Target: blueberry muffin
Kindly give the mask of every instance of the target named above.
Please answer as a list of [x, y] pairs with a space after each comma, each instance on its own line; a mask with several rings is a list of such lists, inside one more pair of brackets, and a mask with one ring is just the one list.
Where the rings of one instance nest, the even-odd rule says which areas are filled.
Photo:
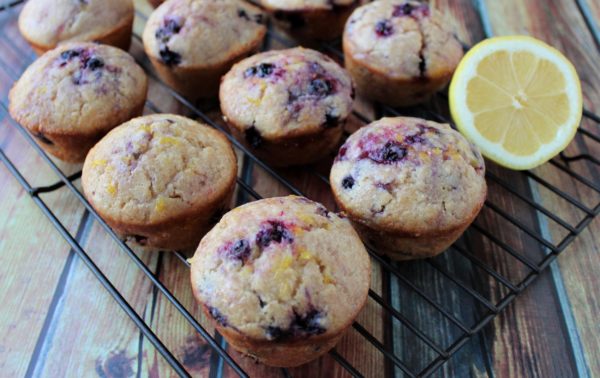
[[111, 129], [132, 118], [142, 114], [148, 86], [146, 75], [129, 54], [120, 49], [111, 46], [82, 42], [74, 42], [61, 45], [38, 58], [22, 75], [9, 93], [10, 113], [15, 120], [28, 129], [46, 151], [62, 160], [70, 162], [82, 162], [90, 148]]
[[127, 51], [130, 45], [134, 15], [133, 0], [28, 0], [25, 5], [20, 15], [18, 24], [20, 32], [37, 53], [41, 54], [54, 48], [59, 44], [68, 41], [78, 41], [97, 42], [115, 46]]
[[265, 18], [259, 9], [242, 0], [168, 0], [158, 7], [151, 15], [146, 25], [143, 35], [144, 47], [153, 65], [162, 79], [177, 91], [192, 99], [216, 97], [221, 76], [227, 72], [233, 64], [258, 50], [266, 33]]
[[483, 160], [477, 148], [449, 126], [419, 119], [398, 117], [378, 120], [354, 133], [340, 149], [330, 173], [331, 186], [337, 203], [350, 218], [365, 241], [397, 260], [423, 258], [439, 254], [451, 245], [473, 221], [483, 205], [486, 195], [485, 169]]
[[327, 41], [339, 37], [342, 33], [346, 21], [351, 13], [359, 4], [359, 0], [259, 0], [258, 2], [272, 17], [276, 24], [292, 36], [307, 43], [313, 40]]
[[333, 348], [364, 306], [367, 299], [370, 279], [370, 259], [360, 239], [348, 221], [326, 210], [324, 206], [302, 197], [290, 196], [262, 200], [244, 205], [229, 212], [221, 220], [202, 240], [191, 262], [191, 278], [193, 291], [208, 317], [213, 319], [218, 330], [235, 349], [268, 365], [287, 367], [300, 365], [320, 356]]
[[223, 77], [220, 93], [221, 110], [234, 136], [248, 147], [259, 157], [275, 166], [282, 166], [304, 164], [317, 161], [336, 149], [342, 135], [342, 126], [351, 112], [354, 94], [352, 82], [347, 72], [330, 58], [313, 50], [300, 48], [271, 51], [255, 55], [237, 64]]
[[155, 114], [134, 119], [112, 130], [88, 154], [83, 167], [82, 184], [86, 198], [113, 230], [126, 240], [149, 249], [184, 250], [196, 248], [201, 238], [210, 228], [228, 205], [234, 188], [237, 170], [235, 154], [229, 142], [223, 134], [207, 126], [183, 117], [169, 114]]
[[436, 92], [446, 86], [463, 55], [462, 47], [444, 22], [440, 14], [426, 4], [415, 1], [381, 0], [362, 6], [354, 11], [346, 25], [343, 37], [343, 47], [346, 67], [355, 81], [359, 94], [376, 101], [394, 106], [408, 106], [426, 101]]

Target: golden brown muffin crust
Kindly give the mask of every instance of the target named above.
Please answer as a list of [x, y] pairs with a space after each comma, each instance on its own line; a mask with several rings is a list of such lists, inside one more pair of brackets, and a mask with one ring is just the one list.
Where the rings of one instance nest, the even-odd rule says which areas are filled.
[[226, 214], [213, 230], [206, 235], [192, 260], [192, 285], [196, 296], [215, 321], [237, 338], [267, 345], [271, 342], [292, 343], [334, 337], [349, 325], [363, 306], [367, 297], [370, 273], [370, 263], [368, 255], [358, 236], [348, 221], [328, 211], [321, 205], [300, 197], [291, 196], [266, 199], [244, 205]]
[[353, 100], [353, 86], [349, 74], [330, 58], [316, 51], [299, 47], [285, 50], [269, 51], [255, 55], [236, 64], [223, 78], [220, 90], [221, 105], [223, 113], [232, 125], [244, 127], [240, 132], [253, 128], [255, 133], [263, 139], [274, 140], [321, 133], [324, 129], [340, 126], [351, 112]]
[[266, 19], [259, 9], [243, 1], [235, 0], [168, 0], [159, 6], [151, 15], [144, 30], [143, 39], [146, 52], [154, 58], [161, 61], [166, 65], [184, 68], [214, 67], [236, 58], [254, 50], [263, 38], [266, 32], [264, 23]]
[[477, 148], [449, 126], [415, 118], [397, 117], [378, 120], [354, 133], [340, 149], [330, 174], [331, 184], [337, 201], [354, 220], [376, 230], [390, 232], [396, 235], [420, 236], [425, 235], [440, 235], [459, 229], [478, 212], [486, 196], [485, 170], [483, 160]]
[[460, 44], [448, 29], [439, 13], [425, 4], [415, 1], [379, 0], [362, 6], [355, 10], [346, 25], [344, 36], [344, 51], [356, 60], [370, 69], [395, 79], [435, 78], [444, 75], [448, 70], [452, 72], [462, 57], [462, 48]]
[[235, 155], [229, 142], [220, 132], [184, 117], [168, 114], [155, 114], [134, 119], [113, 130], [90, 151], [83, 168], [83, 186], [86, 196], [98, 212], [114, 221], [129, 225], [139, 225], [143, 226], [162, 225], [198, 212], [223, 199], [223, 193], [229, 193], [237, 173]]
[[84, 1], [62, 0], [28, 0], [24, 6], [19, 18], [19, 29], [26, 39], [40, 50], [46, 50], [54, 48], [57, 44], [67, 41], [101, 41], [115, 31], [124, 28], [128, 28], [127, 33], [130, 37], [134, 13], [133, 0], [88, 0]]
[[79, 162], [83, 161], [88, 150], [109, 130], [142, 113], [148, 84], [146, 75], [130, 55], [120, 49], [105, 45], [81, 42], [70, 42], [62, 45], [46, 53], [31, 64], [12, 88], [9, 95], [11, 115], [34, 135], [46, 150], [63, 160]]

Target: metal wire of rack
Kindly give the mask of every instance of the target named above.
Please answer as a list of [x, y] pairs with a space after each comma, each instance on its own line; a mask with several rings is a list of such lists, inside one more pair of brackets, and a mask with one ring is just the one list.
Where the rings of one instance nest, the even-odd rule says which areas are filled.
[[[486, 211], [532, 241], [520, 246], [512, 245], [480, 221], [473, 224], [466, 236], [441, 257], [426, 259], [422, 264], [454, 285], [463, 296], [458, 301], [472, 306], [474, 315], [471, 319], [464, 319], [438, 298], [428, 293], [402, 265], [392, 262], [369, 248], [370, 255], [383, 272], [384, 282], [381, 295], [371, 288], [369, 298], [382, 309], [387, 319], [386, 339], [382, 342], [356, 321], [352, 328], [384, 356], [386, 375], [427, 376], [432, 374], [528, 287], [585, 228], [600, 212], [600, 186], [598, 171], [599, 160], [588, 150], [589, 143], [600, 145], [600, 135], [581, 127], [576, 138], [582, 152], [572, 156], [562, 154], [548, 163], [556, 173], [571, 177], [577, 193], [553, 184], [551, 178], [534, 171], [513, 173], [507, 179], [501, 170], [488, 170], [487, 177], [490, 188], [504, 193], [521, 202], [522, 208], [532, 212], [538, 222], [552, 223], [560, 237], [556, 240], [533, 223], [519, 216], [523, 212], [519, 209], [513, 213], [490, 199], [485, 204]], [[32, 136], [9, 116], [6, 101], [0, 103], [0, 113], [30, 144], [58, 177], [59, 181], [43, 186], [32, 186], [1, 147], [0, 159], [60, 234], [150, 342], [180, 376], [190, 376], [185, 368], [115, 287], [82, 246], [75, 235], [70, 232], [40, 195], [66, 187], [102, 227], [152, 283], [182, 315], [224, 362], [242, 377], [248, 375], [226, 351], [223, 341], [218, 334], [212, 335], [203, 327], [130, 247], [123, 242], [94, 210], [73, 183], [80, 178], [81, 172], [67, 176], [38, 145]], [[305, 194], [288, 177], [264, 163], [233, 138], [201, 108], [188, 101], [159, 80], [146, 59], [142, 57], [137, 60], [148, 73], [149, 77], [166, 91], [193, 116], [224, 132], [245, 158], [244, 170], [237, 180], [239, 190], [238, 205], [252, 199], [262, 198], [252, 185], [251, 171], [254, 165], [263, 170], [291, 193], [301, 195]], [[452, 340], [438, 340], [421, 321], [404, 313], [399, 305], [402, 296], [416, 298], [431, 308], [431, 318], [442, 320], [445, 327], [454, 329]], [[470, 284], [455, 266], [455, 258], [468, 265], [498, 284], [500, 294], [495, 299], [487, 298]], [[509, 272], [503, 272], [478, 251], [486, 248], [510, 255], [519, 266], [520, 275], [516, 277]], [[398, 110], [382, 106], [376, 116], [416, 115], [445, 122], [449, 119], [440, 112], [427, 107]], [[423, 344], [426, 356], [414, 356], [403, 351], [397, 336], [399, 327], [404, 327], [404, 335]], [[563, 216], [545, 205], [540, 196], [541, 192], [560, 198], [577, 216]], [[353, 377], [363, 376], [352, 363], [334, 349], [328, 354]], [[35, 56], [21, 49], [3, 32], [0, 38], [11, 49], [11, 53], [30, 63]], [[275, 41], [289, 48], [291, 42], [270, 28], [265, 48]], [[16, 7], [25, 1], [21, 0], [0, 5], [0, 16], [7, 11], [10, 17], [16, 17]], [[13, 80], [18, 80], [19, 74], [0, 56], [0, 69]], [[322, 50], [340, 58], [339, 42], [321, 45]], [[600, 116], [585, 109], [584, 117], [600, 125]], [[373, 119], [355, 110], [354, 117], [364, 124]], [[328, 184], [326, 176], [314, 170], [309, 170], [309, 174], [315, 175], [323, 184]], [[161, 108], [148, 99], [147, 111], [159, 113]], [[485, 241], [475, 245], [470, 240], [472, 234]], [[188, 265], [185, 256], [176, 251], [176, 255], [183, 264]], [[517, 185], [512, 181], [515, 176], [525, 185]], [[289, 372], [283, 368], [283, 374], [289, 377]], [[140, 35], [134, 35], [135, 40], [140, 41]]]

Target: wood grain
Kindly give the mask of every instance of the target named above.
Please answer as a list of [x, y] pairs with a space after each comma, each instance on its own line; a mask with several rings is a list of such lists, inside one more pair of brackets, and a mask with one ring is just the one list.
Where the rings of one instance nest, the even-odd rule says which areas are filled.
[[[66, 376], [85, 376], [93, 372], [101, 376], [124, 377], [137, 373], [139, 366], [138, 359], [142, 341], [139, 330], [119, 307], [113, 299], [80, 261], [77, 258], [71, 267], [60, 305], [55, 312], [50, 331], [44, 341], [44, 353], [38, 362], [37, 371], [43, 376], [53, 377]], [[144, 313], [152, 293], [152, 285], [148, 280], [106, 233], [102, 231], [97, 223], [90, 223], [89, 237], [82, 246], [88, 251], [95, 262], [139, 315]], [[150, 267], [156, 267], [158, 254], [140, 254], [140, 258]]]
[[[508, 7], [497, 2], [489, 2], [490, 13], [495, 15], [492, 24], [497, 34], [511, 34], [519, 29], [504, 20], [515, 19], [535, 36], [551, 44], [559, 49], [574, 63], [581, 78], [586, 107], [594, 111], [599, 111], [600, 95], [600, 68], [597, 63], [600, 55], [594, 45], [593, 37], [589, 32], [582, 16], [573, 5], [566, 2], [553, 0], [542, 3], [531, 1], [524, 1], [513, 7]], [[583, 369], [587, 369], [592, 376], [600, 374], [600, 360], [597, 355], [598, 345], [600, 345], [599, 326], [594, 314], [598, 314], [600, 299], [596, 289], [600, 283], [596, 274], [591, 273], [588, 267], [600, 264], [597, 235], [600, 230], [600, 223], [597, 218], [569, 249], [573, 253], [567, 253], [558, 260], [561, 271], [569, 274], [561, 274], [576, 323], [577, 334], [582, 344], [585, 359]], [[538, 171], [558, 186], [570, 188], [577, 193], [579, 197], [598, 201], [598, 193], [594, 193], [578, 182], [564, 178], [558, 182], [551, 167], [543, 166]], [[568, 149], [569, 155], [584, 151], [589, 151], [596, 157], [600, 152], [600, 145], [579, 137]], [[582, 217], [572, 207], [556, 201], [548, 195], [542, 193], [543, 201], [555, 210], [572, 218]], [[597, 167], [588, 166], [579, 167], [587, 176], [598, 175]], [[583, 126], [597, 133], [599, 125], [586, 121]], [[550, 222], [549, 233], [556, 234], [562, 230]], [[547, 27], [553, 23], [561, 24], [561, 29]], [[537, 17], [525, 17], [534, 13]], [[597, 3], [593, 2], [594, 8], [598, 9]]]
[[[1, 329], [0, 348], [0, 369], [5, 376], [23, 376], [27, 372], [31, 359], [35, 357], [38, 338], [43, 335], [48, 314], [55, 304], [54, 292], [63, 284], [61, 277], [72, 259], [69, 246], [63, 239], [58, 237], [54, 228], [2, 164], [0, 171], [0, 249], [2, 256], [0, 267], [0, 282], [4, 283], [0, 296], [3, 306], [0, 318]], [[47, 184], [59, 179], [50, 170], [14, 127], [4, 109], [0, 107], [0, 146], [33, 186]], [[72, 201], [68, 192], [64, 189], [43, 197], [70, 231], [76, 234], [83, 211], [82, 205]], [[24, 61], [6, 44], [0, 42], [0, 61], [4, 64], [0, 68], [0, 102], [7, 104], [6, 96], [14, 74], [18, 74], [24, 67]], [[1, 30], [12, 27], [14, 20], [3, 17], [0, 21]], [[2, 68], [6, 65], [13, 69]]]
[[[40, 342], [40, 357], [31, 365], [44, 376], [85, 375], [125, 376], [131, 374], [156, 377], [173, 376], [173, 371], [81, 263], [67, 254], [68, 249], [22, 192], [4, 169], [0, 169], [0, 179], [11, 184], [0, 187], [0, 251], [45, 248], [35, 265], [22, 253], [8, 254], [0, 270], [0, 277], [12, 277], [6, 293], [23, 292], [22, 298], [5, 294], [11, 315], [0, 317], [1, 329], [0, 366], [12, 375], [24, 375], [54, 295], [62, 299], [52, 308], [50, 322]], [[575, 376], [578, 367], [555, 275], [546, 274], [437, 372], [436, 376]], [[176, 310], [97, 226], [86, 226], [86, 249], [172, 352], [194, 376], [216, 376], [219, 372], [218, 358]], [[575, 61], [583, 80], [587, 106], [598, 111], [598, 55], [585, 24], [573, 2], [554, 0], [541, 4], [536, 0], [499, 2], [482, 0], [489, 12], [489, 23], [495, 33], [529, 32], [556, 45]], [[494, 306], [509, 290], [455, 250], [427, 262], [398, 264], [399, 273], [467, 327], [482, 318], [488, 310], [435, 267], [435, 263]], [[597, 219], [560, 260], [559, 278], [562, 277], [590, 374], [600, 375], [598, 344], [598, 282], [593, 267], [598, 265], [598, 240], [593, 235], [600, 231]], [[461, 330], [401, 280], [383, 272], [378, 264], [374, 264], [372, 290], [392, 303], [401, 314], [443, 349], [463, 334]], [[416, 335], [384, 311], [372, 298], [358, 320], [387, 350], [394, 352], [412, 371], [418, 371], [437, 354]], [[198, 309], [191, 295], [187, 268], [174, 254], [139, 254], [174, 295], [211, 332], [215, 332]], [[375, 377], [399, 371], [355, 329], [350, 329], [336, 350], [366, 376]], [[460, 244], [513, 283], [519, 283], [530, 270], [473, 228]], [[446, 15], [462, 41], [471, 45], [485, 34], [473, 0], [432, 0]], [[496, 184], [490, 183], [490, 200], [537, 232], [544, 231], [556, 243], [566, 231], [543, 218]], [[530, 238], [487, 207], [476, 222], [536, 262], [546, 253]], [[30, 151], [10, 128], [0, 127], [0, 143], [7, 148], [34, 183], [47, 184], [51, 173], [34, 151]], [[492, 172], [530, 199], [538, 194], [546, 207], [573, 223], [583, 214], [541, 187], [533, 191], [523, 175], [490, 166]], [[306, 169], [278, 170], [306, 194], [333, 209], [334, 205], [326, 185]], [[16, 50], [0, 37], [0, 60], [10, 63], [12, 75], [0, 68], [0, 89], [5, 93], [14, 76], [23, 70], [33, 56]], [[83, 210], [65, 189], [47, 197], [74, 234]], [[576, 196], [592, 203], [598, 200], [589, 189], [548, 165], [535, 172]], [[261, 196], [288, 195], [287, 190], [249, 160], [240, 162], [251, 168], [248, 181]], [[318, 360], [289, 372], [294, 376], [349, 376], [329, 354]], [[162, 111], [190, 114], [160, 86], [152, 82], [149, 99]], [[283, 376], [283, 370], [260, 366], [232, 351], [232, 355], [251, 375], [261, 377]], [[24, 45], [14, 26], [14, 17], [0, 18], [0, 24], [19, 49]], [[569, 155], [585, 151], [598, 155], [598, 145], [579, 138], [568, 150]], [[587, 177], [598, 177], [594, 167], [576, 163], [573, 168]], [[139, 41], [135, 39], [131, 52], [147, 66]], [[135, 0], [139, 11], [145, 15], [151, 10], [144, 0]], [[435, 110], [447, 111], [444, 98], [430, 104]], [[325, 161], [313, 168], [326, 175], [330, 163]], [[137, 35], [143, 27], [143, 17], [136, 17], [135, 27]], [[31, 277], [28, 281], [14, 279], [25, 270]], [[80, 167], [61, 165], [65, 171], [72, 172]], [[224, 366], [224, 376], [235, 376], [231, 369]], [[597, 125], [588, 123], [583, 127], [598, 132]], [[373, 110], [361, 103], [361, 111], [373, 114]], [[30, 238], [34, 228], [39, 238]], [[54, 291], [59, 282], [64, 282], [59, 291]]]
[[[0, 198], [12, 200], [3, 202], [0, 214], [0, 251], [2, 251], [2, 264], [0, 264], [0, 279], [3, 289], [0, 294], [3, 307], [0, 318], [1, 329], [0, 354], [0, 370], [7, 376], [23, 376], [26, 372], [53, 301], [53, 293], [59, 285], [61, 275], [69, 260], [70, 249], [65, 241], [57, 236], [53, 227], [27, 195], [19, 186], [3, 165], [0, 169]], [[61, 191], [48, 201], [49, 205], [57, 211], [68, 227], [76, 232], [78, 222], [82, 213], [82, 208], [70, 200], [68, 193]], [[28, 151], [24, 164], [31, 164], [35, 153], [26, 148], [20, 151]], [[13, 139], [9, 147], [18, 146], [17, 140]], [[2, 122], [2, 128], [7, 127], [6, 122]], [[27, 225], [26, 231], [22, 229]]]

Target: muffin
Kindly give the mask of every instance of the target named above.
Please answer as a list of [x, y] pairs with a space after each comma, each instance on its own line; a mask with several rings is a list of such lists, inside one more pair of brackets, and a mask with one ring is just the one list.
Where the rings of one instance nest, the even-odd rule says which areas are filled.
[[216, 97], [221, 76], [227, 72], [234, 63], [252, 54], [258, 50], [266, 33], [265, 18], [259, 9], [242, 0], [168, 0], [158, 7], [151, 15], [146, 25], [143, 35], [144, 48], [153, 65], [162, 79], [177, 91], [192, 99]]
[[134, 9], [132, 0], [86, 0], [82, 1], [68, 0], [28, 0], [24, 6], [19, 18], [18, 25], [21, 33], [38, 55], [54, 48], [59, 44], [68, 41], [78, 41], [97, 42], [115, 46], [127, 51], [130, 45], [134, 15]]
[[446, 86], [463, 55], [462, 47], [444, 22], [441, 15], [426, 4], [415, 1], [382, 0], [372, 2], [355, 10], [347, 22], [343, 37], [343, 47], [346, 67], [355, 81], [359, 94], [373, 100], [393, 106], [409, 106], [426, 101], [436, 92]]
[[118, 235], [128, 241], [150, 249], [183, 250], [196, 248], [200, 240], [228, 205], [234, 189], [237, 170], [236, 158], [230, 143], [223, 134], [207, 126], [180, 116], [168, 114], [155, 114], [134, 119], [112, 130], [89, 153], [84, 164], [82, 175], [82, 183], [85, 196], [94, 208]]
[[238, 63], [223, 77], [220, 93], [221, 110], [234, 136], [243, 143], [257, 156], [275, 166], [285, 166], [311, 163], [321, 159], [336, 149], [342, 135], [344, 123], [351, 112], [354, 94], [352, 82], [347, 72], [330, 58], [316, 51], [302, 48], [295, 48], [286, 50], [270, 51], [255, 55]]
[[359, 4], [359, 0], [259, 0], [258, 2], [268, 13], [272, 15], [275, 23], [293, 37], [306, 42], [314, 40], [326, 41], [339, 37], [342, 33], [346, 21], [352, 12]]
[[483, 205], [486, 195], [485, 169], [484, 162], [478, 149], [448, 125], [415, 118], [396, 117], [378, 120], [354, 133], [340, 149], [331, 170], [330, 181], [336, 202], [351, 219], [364, 240], [396, 260], [423, 258], [439, 254], [450, 246], [474, 220]]
[[202, 240], [191, 262], [191, 278], [193, 291], [208, 317], [213, 319], [217, 329], [235, 349], [267, 365], [286, 367], [297, 366], [318, 357], [333, 348], [364, 306], [367, 299], [370, 279], [370, 259], [360, 239], [347, 220], [327, 211], [323, 206], [302, 197], [288, 196], [261, 200], [244, 205], [229, 212], [221, 220]]
[[111, 46], [82, 42], [74, 42], [61, 45], [38, 58], [22, 75], [9, 93], [10, 114], [34, 136], [45, 150], [60, 159], [70, 162], [82, 162], [90, 148], [111, 129], [132, 118], [142, 114], [148, 86], [146, 75], [129, 54], [120, 49]]

